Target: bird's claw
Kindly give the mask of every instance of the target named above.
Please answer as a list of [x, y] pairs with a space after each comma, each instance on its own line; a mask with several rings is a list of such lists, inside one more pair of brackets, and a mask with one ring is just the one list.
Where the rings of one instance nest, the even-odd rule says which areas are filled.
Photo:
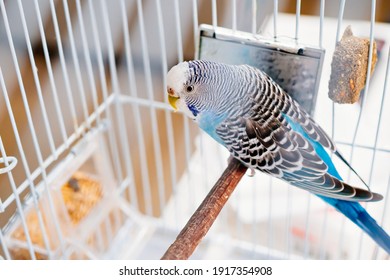
[[248, 168], [250, 172], [249, 172], [248, 176], [251, 177], [253, 177], [255, 174], [255, 169], [253, 168]]

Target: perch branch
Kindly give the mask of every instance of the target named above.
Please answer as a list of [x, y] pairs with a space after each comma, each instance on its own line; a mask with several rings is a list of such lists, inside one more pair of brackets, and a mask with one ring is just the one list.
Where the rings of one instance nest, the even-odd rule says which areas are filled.
[[223, 207], [240, 180], [247, 170], [248, 169], [237, 160], [233, 158], [230, 161], [228, 166], [214, 186], [179, 234], [174, 242], [167, 250], [161, 259], [164, 260], [181, 260], [188, 259], [209, 230]]

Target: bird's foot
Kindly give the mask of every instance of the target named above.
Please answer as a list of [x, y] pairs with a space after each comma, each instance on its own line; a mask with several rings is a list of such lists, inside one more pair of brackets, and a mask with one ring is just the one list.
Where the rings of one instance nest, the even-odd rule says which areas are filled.
[[253, 177], [255, 174], [255, 169], [253, 168], [248, 168], [249, 172], [248, 176], [251, 177]]

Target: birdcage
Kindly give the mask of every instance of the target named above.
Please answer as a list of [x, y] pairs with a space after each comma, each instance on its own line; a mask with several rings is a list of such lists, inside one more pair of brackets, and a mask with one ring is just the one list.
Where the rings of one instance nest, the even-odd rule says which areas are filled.
[[[180, 113], [175, 113], [166, 101], [166, 73], [175, 63], [196, 58], [221, 61], [236, 64], [252, 64], [270, 72], [306, 109], [332, 137], [345, 157], [375, 192], [383, 194], [385, 198], [381, 202], [363, 204], [373, 216], [389, 233], [390, 159], [390, 132], [386, 123], [390, 116], [390, 101], [388, 97], [390, 24], [378, 21], [382, 11], [389, 7], [384, 1], [301, 1], [196, 1], [88, 0], [62, 1], [58, 0], [10, 1], [1, 0], [0, 89], [0, 256], [5, 259], [159, 259], [225, 168], [229, 153], [205, 134], [190, 120]], [[253, 177], [245, 175], [209, 232], [193, 255], [192, 259], [385, 259], [388, 255], [350, 221], [309, 193], [259, 173]], [[367, 69], [371, 69], [372, 59], [376, 48], [378, 61], [373, 72], [369, 70], [358, 102], [351, 105], [333, 103], [327, 96], [333, 50], [348, 25], [356, 36], [367, 39], [369, 48]], [[336, 162], [344, 176], [353, 184], [362, 184], [356, 176]]]

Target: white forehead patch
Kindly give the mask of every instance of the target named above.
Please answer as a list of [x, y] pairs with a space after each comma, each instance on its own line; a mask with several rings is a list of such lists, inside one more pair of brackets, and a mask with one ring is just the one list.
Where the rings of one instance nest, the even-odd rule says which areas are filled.
[[175, 92], [179, 92], [183, 86], [184, 83], [188, 80], [189, 74], [189, 69], [188, 62], [183, 62], [176, 65], [171, 68], [167, 75], [167, 86], [172, 88]]

